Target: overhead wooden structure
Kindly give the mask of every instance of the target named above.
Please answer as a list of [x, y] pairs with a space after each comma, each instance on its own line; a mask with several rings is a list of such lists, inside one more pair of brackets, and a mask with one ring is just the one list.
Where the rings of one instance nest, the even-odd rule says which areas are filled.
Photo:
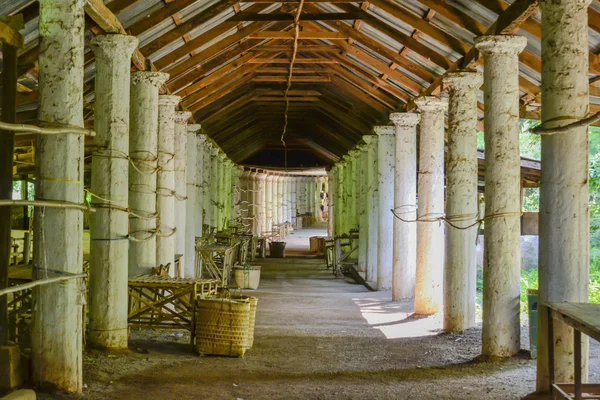
[[[520, 56], [521, 117], [539, 119], [541, 67], [540, 46], [541, 26], [537, 0], [474, 0], [456, 0], [450, 3], [433, 0], [373, 0], [365, 2], [308, 0], [304, 2], [300, 19], [301, 30], [292, 74], [286, 140], [290, 160], [295, 160], [293, 153], [312, 153], [311, 162], [328, 165], [344, 154], [377, 124], [387, 124], [389, 112], [414, 109], [413, 99], [420, 94], [439, 94], [441, 79], [447, 72], [465, 68], [481, 69], [480, 56], [473, 46], [475, 36], [485, 34], [514, 33], [528, 37], [528, 47]], [[287, 84], [295, 34], [291, 29], [300, 0], [273, 1], [197, 0], [158, 1], [154, 0], [87, 0], [88, 36], [106, 32], [132, 34], [141, 40], [132, 60], [132, 70], [160, 70], [172, 75], [161, 91], [182, 96], [181, 107], [190, 111], [206, 133], [236, 162], [273, 156], [273, 164], [281, 164], [281, 157], [272, 154], [284, 152], [280, 138], [283, 131], [285, 107], [284, 90]], [[18, 115], [20, 121], [35, 120], [37, 107], [38, 3], [30, 0], [2, 0], [0, 4], [0, 15], [23, 14], [25, 45], [19, 54]], [[600, 48], [600, 2], [594, 0], [589, 11], [590, 39], [590, 80], [591, 112], [600, 111], [600, 89], [595, 86], [600, 77], [600, 64], [597, 53]], [[93, 119], [94, 87], [94, 61], [92, 51], [86, 53], [85, 97], [86, 118]], [[479, 104], [482, 119], [484, 106], [482, 97]]]

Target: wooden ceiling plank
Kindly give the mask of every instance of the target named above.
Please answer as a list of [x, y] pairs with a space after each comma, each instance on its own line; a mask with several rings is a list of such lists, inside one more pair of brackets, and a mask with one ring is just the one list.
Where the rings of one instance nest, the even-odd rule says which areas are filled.
[[[342, 33], [338, 32], [321, 31], [319, 32], [306, 32], [302, 31], [299, 36], [299, 40], [347, 40], [348, 36]], [[247, 36], [251, 39], [276, 39], [280, 40], [283, 39], [290, 40], [295, 38], [294, 32], [290, 31], [260, 31]]]

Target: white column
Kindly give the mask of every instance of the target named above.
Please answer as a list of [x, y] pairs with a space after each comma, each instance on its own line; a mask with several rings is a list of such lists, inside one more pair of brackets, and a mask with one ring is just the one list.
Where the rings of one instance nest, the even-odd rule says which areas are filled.
[[266, 177], [265, 202], [266, 206], [266, 233], [269, 234], [272, 232], [273, 218], [274, 205], [273, 202], [273, 189], [275, 185], [273, 184], [274, 176], [270, 174], [267, 174]]
[[281, 180], [282, 190], [281, 196], [282, 200], [282, 222], [289, 222], [288, 218], [289, 216], [289, 200], [290, 202], [288, 186], [289, 178], [288, 176], [283, 176]]
[[255, 234], [256, 230], [256, 195], [255, 191], [256, 185], [256, 179], [257, 171], [245, 170], [241, 177], [242, 181], [240, 189], [243, 191], [242, 200], [243, 204], [242, 211], [242, 220], [245, 227]]
[[205, 216], [203, 220], [203, 228], [205, 224], [209, 229], [215, 227], [215, 220], [213, 199], [213, 192], [215, 188], [214, 181], [214, 173], [215, 173], [213, 161], [214, 155], [212, 154], [216, 151], [213, 147], [212, 143], [208, 141], [205, 135], [201, 135], [204, 137], [204, 145], [199, 139], [198, 148], [198, 152], [203, 151], [204, 155], [203, 165], [204, 167], [202, 176], [203, 176], [202, 184], [203, 206]]
[[368, 174], [367, 179], [369, 183], [367, 201], [366, 205], [368, 216], [367, 227], [368, 225], [367, 250], [367, 279], [372, 285], [376, 285], [378, 273], [378, 249], [379, 227], [379, 195], [378, 172], [378, 135], [364, 135], [363, 140], [367, 145], [368, 169]]
[[444, 248], [445, 244], [444, 233], [444, 223], [438, 219], [444, 215], [444, 113], [447, 109], [447, 100], [431, 96], [415, 98], [415, 103], [421, 113], [420, 128], [419, 170], [418, 175], [418, 203], [417, 216], [419, 220], [417, 224], [417, 258], [415, 292], [415, 313], [423, 315], [435, 314], [442, 310], [443, 300]]
[[285, 177], [283, 176], [279, 176], [277, 183], [278, 206], [277, 214], [278, 218], [278, 223], [282, 223], [285, 222], [284, 207], [284, 186], [285, 188], [284, 181]]
[[336, 167], [334, 165], [328, 172], [329, 187], [328, 194], [328, 236], [332, 238], [335, 234], [335, 205], [334, 201], [335, 195], [335, 186], [334, 182], [335, 182]]
[[187, 221], [185, 231], [185, 252], [184, 277], [189, 278], [195, 278], [196, 265], [195, 238], [202, 235], [202, 220], [203, 216], [202, 201], [202, 188], [197, 188], [198, 180], [202, 178], [203, 154], [198, 152], [198, 148], [200, 125], [195, 124], [191, 124], [186, 126], [187, 141], [186, 164], [186, 188], [187, 192], [186, 211], [186, 215]]
[[214, 147], [211, 151], [211, 174], [209, 178], [210, 180], [210, 192], [209, 190], [211, 209], [211, 227], [216, 231], [218, 230], [219, 210], [219, 191], [221, 190], [220, 177], [220, 168], [219, 164], [220, 162], [219, 158], [220, 148], [212, 146]]
[[395, 129], [391, 126], [375, 126], [375, 132], [378, 137], [377, 155], [378, 161], [378, 177], [377, 181], [379, 197], [378, 220], [378, 240], [377, 267], [378, 271], [377, 284], [377, 290], [390, 290], [392, 286], [393, 231], [393, 216], [391, 212], [394, 206], [394, 179]]
[[358, 145], [359, 155], [357, 160], [358, 178], [357, 187], [358, 205], [357, 210], [359, 221], [359, 238], [358, 261], [358, 270], [366, 273], [367, 269], [368, 235], [368, 214], [367, 209], [368, 183], [368, 145], [364, 144]]
[[152, 268], [157, 266], [156, 238], [157, 224], [156, 201], [157, 172], [158, 114], [158, 89], [168, 78], [168, 74], [157, 72], [139, 71], [131, 74], [130, 130], [129, 141], [129, 153], [131, 164], [129, 171], [129, 205], [131, 212], [129, 219], [129, 228], [131, 240], [129, 250], [129, 276], [151, 273]]
[[121, 35], [100, 35], [93, 38], [90, 44], [95, 56], [96, 69], [95, 82], [95, 104], [94, 127], [96, 134], [94, 140], [95, 148], [92, 158], [92, 168], [91, 191], [99, 197], [92, 197], [92, 203], [98, 210], [91, 214], [90, 235], [90, 277], [89, 312], [90, 324], [89, 345], [103, 348], [126, 349], [127, 345], [128, 253], [129, 249], [128, 236], [129, 232], [128, 215], [128, 156], [129, 146], [130, 70], [131, 56], [138, 43], [138, 39], [133, 36]]
[[298, 207], [297, 199], [298, 201], [297, 194], [297, 184], [298, 178], [295, 176], [291, 177], [290, 176], [291, 194], [290, 192], [291, 200], [291, 222], [293, 227], [295, 227], [297, 222], [297, 205]]
[[266, 176], [263, 172], [257, 172], [257, 190], [256, 194], [257, 198], [257, 226], [258, 226], [256, 234], [260, 237], [263, 236], [266, 230], [266, 209], [267, 209], [265, 193], [266, 187], [266, 181], [265, 183]]
[[169, 275], [174, 276], [175, 272], [175, 236], [176, 232], [175, 211], [175, 186], [174, 159], [175, 153], [174, 126], [175, 106], [180, 102], [180, 96], [160, 95], [159, 100], [158, 133], [158, 154], [157, 193], [157, 210], [159, 220], [157, 238], [157, 265], [170, 265]]
[[349, 183], [350, 183], [349, 190], [350, 199], [349, 210], [350, 217], [351, 229], [357, 229], [359, 225], [358, 205], [359, 199], [357, 190], [358, 180], [358, 168], [359, 164], [357, 159], [359, 152], [353, 149], [349, 153], [350, 170]]
[[276, 175], [273, 176], [272, 185], [272, 224], [278, 224], [279, 222], [279, 193], [278, 195], [279, 187], [278, 182], [280, 178], [280, 176]]
[[519, 316], [520, 278], [520, 189], [519, 110], [518, 55], [527, 44], [524, 36], [485, 36], [476, 38], [476, 46], [484, 57], [484, 90], [485, 116], [484, 124], [486, 157], [485, 174], [485, 214], [483, 294], [483, 329], [482, 352], [484, 356], [495, 357], [505, 357], [514, 355], [520, 350], [520, 325]]
[[475, 72], [455, 72], [447, 75], [443, 82], [449, 93], [448, 128], [448, 147], [446, 167], [446, 219], [453, 224], [466, 229], [447, 228], [446, 233], [444, 287], [444, 330], [450, 332], [460, 332], [475, 326], [476, 288], [476, 243], [479, 226], [475, 224], [478, 218], [478, 165], [477, 142], [477, 93], [483, 82], [482, 74]]
[[[396, 129], [395, 148], [394, 206], [394, 213], [399, 217], [407, 221], [414, 221], [416, 217], [417, 157], [417, 125], [420, 119], [418, 114], [412, 113], [392, 113], [389, 118], [394, 124]], [[415, 291], [417, 248], [417, 225], [413, 222], [406, 222], [394, 217], [393, 228], [393, 267], [392, 300], [397, 301], [414, 297]]]
[[186, 175], [187, 153], [187, 122], [191, 116], [191, 112], [176, 112], [174, 120], [175, 121], [174, 130], [174, 153], [175, 205], [175, 225], [176, 229], [175, 240], [175, 255], [181, 255], [180, 262], [182, 275], [185, 268], [187, 255], [186, 252], [186, 222], [188, 218], [186, 214], [187, 202], [187, 179]]
[[[208, 149], [210, 149], [210, 145], [207, 141], [205, 135], [200, 133], [202, 127], [198, 124], [188, 125], [188, 130], [196, 133], [196, 162], [195, 167], [196, 171], [195, 190], [196, 201], [195, 202], [196, 212], [194, 220], [194, 230], [196, 238], [204, 235], [204, 225], [208, 223], [208, 217], [204, 214], [208, 212], [207, 205], [207, 199], [205, 192], [210, 190], [207, 182], [204, 178], [207, 172], [206, 169], [210, 169], [210, 155]], [[194, 239], [194, 249], [195, 247], [195, 237]]]
[[[588, 302], [589, 278], [589, 246], [588, 127], [579, 127], [564, 133], [542, 137], [542, 177], [540, 190], [539, 253], [539, 302]], [[591, 0], [560, 0], [540, 3], [542, 11], [542, 120], [544, 128], [549, 128], [567, 125], [585, 117], [589, 111], [588, 49], [588, 8]], [[573, 382], [573, 330], [560, 321], [554, 320], [554, 339], [555, 381], [560, 382]], [[538, 352], [537, 389], [541, 391], [548, 389], [547, 336], [547, 317], [540, 312], [538, 330]], [[587, 339], [583, 339], [582, 349], [583, 379], [587, 379], [588, 354]]]
[[[83, 127], [84, 2], [77, 0], [40, 0], [39, 24], [40, 42], [39, 65], [39, 119], [47, 123], [57, 123]], [[33, 379], [35, 386], [51, 386], [61, 390], [80, 393], [82, 389], [82, 319], [81, 306], [85, 295], [82, 291], [80, 279], [73, 279], [63, 283], [40, 286], [33, 291], [34, 315], [32, 338], [32, 351]], [[59, 134], [55, 135], [38, 135], [36, 142], [36, 198], [40, 199], [83, 203], [84, 137], [76, 134]], [[77, 209], [36, 208], [34, 239], [34, 279], [41, 279], [47, 274], [45, 268], [57, 270], [63, 273], [82, 273], [82, 261], [83, 212]]]

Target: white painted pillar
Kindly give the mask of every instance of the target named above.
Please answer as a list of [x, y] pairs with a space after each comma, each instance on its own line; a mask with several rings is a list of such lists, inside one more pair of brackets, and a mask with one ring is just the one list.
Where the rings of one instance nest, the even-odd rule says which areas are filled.
[[287, 182], [289, 200], [288, 205], [288, 216], [287, 220], [292, 224], [292, 220], [295, 220], [295, 212], [294, 208], [295, 202], [295, 177], [291, 176], [288, 176], [288, 184]]
[[95, 83], [95, 104], [94, 127], [96, 134], [94, 138], [95, 149], [92, 158], [92, 168], [91, 191], [100, 197], [92, 197], [92, 203], [98, 210], [91, 214], [90, 235], [90, 277], [89, 312], [90, 324], [89, 345], [102, 348], [121, 349], [127, 348], [128, 329], [127, 325], [128, 275], [129, 228], [128, 219], [128, 156], [129, 146], [130, 70], [131, 56], [138, 43], [138, 39], [134, 36], [122, 35], [100, 35], [93, 38], [90, 45], [95, 55], [96, 70]]
[[205, 135], [200, 133], [202, 127], [198, 124], [188, 125], [188, 131], [194, 133], [196, 138], [196, 161], [195, 165], [196, 173], [196, 177], [194, 186], [196, 199], [195, 202], [196, 212], [194, 220], [194, 229], [196, 238], [204, 235], [204, 225], [208, 223], [208, 216], [204, 215], [208, 212], [207, 205], [207, 199], [204, 193], [210, 189], [207, 182], [204, 178], [206, 173], [206, 169], [210, 169], [210, 156], [207, 149], [211, 147], [207, 141]]
[[204, 155], [203, 166], [204, 166], [203, 173], [202, 187], [203, 199], [203, 207], [205, 215], [203, 221], [203, 225], [209, 226], [209, 230], [215, 226], [214, 206], [213, 202], [214, 180], [215, 179], [214, 174], [213, 154], [215, 150], [211, 142], [210, 143], [204, 134], [203, 136], [205, 140], [203, 146], [200, 139], [198, 145], [198, 152], [203, 151]]
[[282, 190], [281, 196], [282, 200], [282, 222], [289, 222], [289, 202], [290, 202], [288, 186], [289, 178], [286, 174], [286, 176], [283, 176], [281, 180]]
[[336, 167], [334, 166], [327, 172], [328, 176], [329, 187], [328, 194], [328, 236], [333, 237], [335, 233], [335, 206], [334, 202], [335, 190], [335, 173]]
[[218, 230], [219, 212], [219, 191], [221, 190], [220, 177], [220, 167], [219, 165], [220, 161], [219, 157], [220, 149], [213, 146], [211, 153], [211, 165], [210, 188], [211, 216], [211, 225], [216, 232]]
[[297, 205], [298, 207], [297, 199], [298, 201], [297, 192], [297, 185], [298, 179], [296, 176], [292, 176], [291, 178], [290, 176], [290, 181], [291, 189], [290, 187], [291, 207], [290, 205], [291, 211], [291, 222], [293, 227], [295, 227], [297, 222]]
[[349, 151], [350, 173], [349, 179], [350, 184], [349, 189], [350, 200], [349, 209], [351, 229], [358, 229], [359, 225], [358, 204], [359, 200], [357, 188], [358, 188], [358, 173], [359, 175], [358, 166], [359, 166], [358, 159], [359, 152], [354, 149]]
[[187, 216], [186, 211], [188, 197], [187, 190], [186, 164], [187, 164], [187, 122], [191, 116], [191, 112], [176, 112], [174, 119], [174, 152], [175, 206], [175, 226], [176, 230], [175, 237], [175, 255], [181, 255], [180, 262], [182, 275], [184, 272], [187, 258], [185, 242]]
[[[454, 225], [465, 228], [476, 223], [479, 214], [478, 193], [477, 114], [477, 93], [483, 82], [482, 74], [475, 72], [455, 72], [447, 75], [443, 82], [449, 93], [448, 128], [448, 147], [446, 167], [446, 218]], [[476, 256], [476, 243], [479, 226], [475, 225], [468, 229], [456, 229], [449, 226], [446, 230], [445, 264], [444, 285], [444, 330], [448, 332], [460, 332], [475, 326], [476, 292], [476, 277], [477, 273]]]
[[377, 279], [377, 291], [390, 290], [392, 286], [393, 231], [393, 216], [390, 211], [394, 206], [394, 158], [395, 150], [394, 139], [395, 129], [391, 126], [375, 126], [374, 130], [378, 137], [377, 149], [378, 167], [378, 177], [377, 181], [379, 196], [378, 221], [378, 235], [377, 268], [378, 272]]
[[266, 188], [266, 175], [259, 171], [257, 174], [257, 190], [256, 194], [258, 207], [257, 208], [257, 224], [258, 228], [256, 233], [259, 237], [264, 235], [266, 231], [266, 210], [267, 208], [265, 192]]
[[282, 223], [285, 222], [284, 198], [284, 194], [285, 188], [284, 181], [285, 177], [281, 175], [278, 179], [277, 184], [278, 206], [277, 214], [278, 216], [278, 223]]
[[359, 238], [358, 261], [358, 270], [366, 274], [367, 266], [368, 236], [367, 189], [368, 191], [368, 146], [365, 144], [360, 144], [358, 147], [359, 154], [357, 160], [358, 179], [357, 186], [358, 205], [357, 210], [359, 222]]
[[[539, 253], [539, 302], [588, 302], [589, 278], [589, 207], [588, 162], [589, 148], [587, 127], [582, 127], [552, 136], [542, 136], [542, 177], [540, 190]], [[542, 121], [544, 127], [554, 127], [567, 125], [585, 117], [589, 111], [588, 10], [591, 0], [559, 0], [540, 3], [542, 11]], [[554, 339], [555, 381], [560, 382], [573, 382], [573, 330], [560, 321], [554, 320]], [[537, 389], [541, 391], [548, 389], [547, 336], [547, 316], [539, 313]], [[584, 336], [582, 348], [583, 379], [587, 381], [588, 353], [588, 340]]]
[[278, 191], [279, 193], [279, 187], [278, 182], [280, 178], [280, 176], [276, 175], [273, 176], [272, 191], [272, 224], [278, 224], [279, 222], [279, 196]]
[[195, 236], [202, 236], [202, 221], [203, 217], [202, 200], [202, 188], [198, 187], [198, 182], [202, 177], [203, 156], [202, 152], [198, 153], [198, 142], [203, 139], [199, 138], [200, 125], [196, 124], [189, 124], [186, 130], [187, 137], [186, 172], [186, 187], [187, 191], [186, 212], [187, 223], [185, 230], [185, 252], [184, 277], [189, 278], [195, 278], [196, 270], [195, 266], [196, 262], [195, 241]]
[[440, 220], [436, 220], [444, 215], [444, 114], [448, 106], [447, 99], [430, 96], [415, 98], [415, 103], [421, 113], [420, 126], [420, 137], [418, 183], [418, 201], [417, 218], [421, 221], [417, 223], [417, 258], [415, 292], [415, 314], [430, 315], [442, 311], [443, 303], [444, 248], [445, 244], [444, 223]]
[[175, 149], [174, 130], [175, 107], [180, 101], [180, 96], [160, 95], [159, 100], [158, 133], [158, 162], [157, 185], [157, 210], [159, 220], [157, 238], [157, 265], [165, 265], [170, 264], [170, 275], [175, 276], [175, 236], [176, 232], [175, 209], [175, 176], [174, 153]]
[[242, 201], [244, 205], [242, 209], [242, 220], [245, 227], [255, 234], [257, 226], [256, 225], [256, 195], [255, 191], [256, 185], [256, 179], [257, 171], [247, 170], [242, 173], [242, 181], [240, 189], [243, 191]]
[[129, 252], [129, 276], [151, 273], [152, 268], [157, 267], [156, 235], [158, 222], [156, 208], [157, 197], [156, 193], [158, 160], [157, 152], [158, 140], [158, 89], [168, 78], [168, 74], [157, 72], [139, 71], [131, 74], [130, 130], [129, 141], [129, 154], [132, 165], [129, 169], [129, 205], [131, 212], [129, 219], [131, 238]]
[[485, 357], [505, 357], [514, 355], [520, 350], [520, 322], [519, 318], [520, 276], [520, 218], [521, 202], [520, 187], [519, 112], [518, 55], [526, 46], [526, 38], [521, 36], [485, 36], [476, 38], [476, 46], [484, 57], [485, 145], [486, 152], [485, 179], [485, 212], [486, 218], [484, 239], [483, 328], [482, 352]]
[[[83, 101], [84, 3], [79, 0], [40, 0], [39, 24], [40, 40], [39, 67], [39, 119], [48, 123], [57, 123], [83, 127]], [[82, 318], [81, 307], [85, 294], [82, 290], [82, 281], [73, 279], [63, 283], [41, 286], [33, 290], [33, 314], [32, 349], [33, 381], [36, 386], [51, 386], [60, 390], [80, 393], [82, 389]], [[84, 137], [76, 134], [61, 134], [57, 135], [38, 135], [36, 142], [36, 198], [50, 200], [83, 203]], [[82, 257], [83, 213], [79, 209], [37, 208], [34, 224], [34, 280], [46, 276], [45, 268], [76, 274], [82, 272]]]
[[367, 180], [369, 184], [366, 208], [368, 215], [367, 228], [368, 226], [367, 249], [367, 279], [372, 285], [376, 285], [378, 273], [378, 249], [379, 227], [379, 196], [378, 173], [378, 135], [364, 135], [363, 140], [367, 144], [368, 170]]
[[266, 233], [269, 234], [272, 232], [272, 227], [274, 219], [273, 218], [273, 212], [275, 209], [273, 202], [274, 198], [273, 190], [274, 186], [273, 179], [274, 181], [274, 176], [270, 174], [267, 174], [266, 177], [265, 204], [266, 202]]
[[[404, 220], [411, 221], [416, 219], [417, 209], [416, 203], [417, 173], [417, 125], [420, 119], [418, 114], [412, 113], [390, 113], [390, 120], [395, 124], [395, 166], [394, 189], [394, 213]], [[394, 216], [393, 225], [393, 266], [392, 301], [414, 298], [417, 263], [417, 227], [416, 223], [402, 221]]]

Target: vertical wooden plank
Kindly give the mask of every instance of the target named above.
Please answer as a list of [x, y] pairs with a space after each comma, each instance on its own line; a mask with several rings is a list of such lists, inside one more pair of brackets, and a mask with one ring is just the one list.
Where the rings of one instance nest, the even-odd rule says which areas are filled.
[[[16, 98], [17, 76], [17, 48], [7, 44], [3, 44], [3, 72], [2, 77], [3, 81], [2, 114], [1, 118], [3, 122], [16, 122]], [[12, 187], [14, 147], [14, 133], [5, 131], [0, 133], [0, 199], [12, 199]], [[8, 270], [11, 240], [11, 206], [0, 207], [0, 256], [0, 289], [8, 287]], [[7, 296], [0, 296], [0, 344], [5, 344], [8, 336], [8, 307]]]
[[581, 332], [574, 328], [574, 392], [575, 400], [582, 400], [582, 388], [581, 390], [582, 377], [581, 340]]

